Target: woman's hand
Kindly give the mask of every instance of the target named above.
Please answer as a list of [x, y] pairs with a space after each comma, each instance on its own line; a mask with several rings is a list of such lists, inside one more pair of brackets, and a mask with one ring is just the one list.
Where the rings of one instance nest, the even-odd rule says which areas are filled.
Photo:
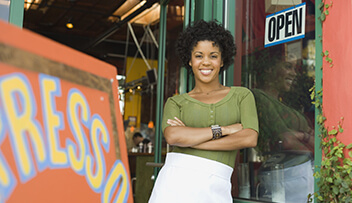
[[168, 119], [167, 124], [168, 124], [172, 126], [185, 126], [185, 125], [181, 120], [176, 117], [175, 118], [174, 116], [175, 120], [171, 119]]
[[211, 140], [213, 136], [212, 132], [210, 127], [205, 128], [201, 128], [187, 127], [179, 118], [175, 117], [173, 118], [175, 119], [168, 119], [167, 122], [170, 126], [166, 127], [164, 131], [164, 136], [168, 144], [177, 146], [182, 147], [189, 147]]
[[283, 133], [281, 135], [283, 143], [283, 149], [286, 150], [290, 150], [309, 151], [314, 151], [314, 136], [313, 136], [307, 132], [291, 131]]
[[234, 124], [227, 126], [221, 126], [222, 132], [222, 133], [224, 136], [236, 133], [243, 129], [243, 128], [242, 124], [238, 123], [235, 124]]

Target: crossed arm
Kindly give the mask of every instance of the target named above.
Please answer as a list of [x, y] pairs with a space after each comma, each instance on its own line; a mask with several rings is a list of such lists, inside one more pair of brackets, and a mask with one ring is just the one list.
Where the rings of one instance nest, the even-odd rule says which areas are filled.
[[166, 127], [164, 131], [164, 135], [166, 140], [168, 144], [177, 146], [182, 147], [190, 147], [198, 149], [209, 150], [234, 150], [251, 147], [255, 147], [257, 144], [258, 133], [254, 130], [250, 129], [243, 129], [242, 125], [239, 123], [226, 126], [221, 126], [223, 137], [219, 139], [212, 140], [213, 137], [211, 127], [202, 128], [198, 128], [188, 127], [179, 119], [175, 117], [175, 119], [170, 119], [166, 122], [171, 126]]
[[288, 150], [308, 151], [310, 151], [314, 153], [314, 131], [310, 130], [312, 131], [305, 132], [295, 131], [289, 131], [281, 134], [282, 139], [283, 143], [283, 149]]

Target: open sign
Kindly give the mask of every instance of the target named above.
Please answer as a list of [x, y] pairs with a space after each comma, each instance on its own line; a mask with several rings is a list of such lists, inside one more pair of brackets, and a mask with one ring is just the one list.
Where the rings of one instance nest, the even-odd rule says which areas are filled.
[[305, 37], [305, 21], [306, 7], [306, 3], [303, 3], [266, 16], [265, 29], [265, 38], [264, 42], [266, 47], [267, 47], [295, 40], [300, 39]]

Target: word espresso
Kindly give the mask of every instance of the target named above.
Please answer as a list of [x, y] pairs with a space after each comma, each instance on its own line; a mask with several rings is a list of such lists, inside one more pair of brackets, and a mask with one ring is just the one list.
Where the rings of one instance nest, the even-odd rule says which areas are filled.
[[[0, 76], [0, 147], [3, 143], [5, 138], [9, 139], [12, 156], [5, 156], [0, 148], [0, 203], [8, 198], [19, 183], [24, 184], [38, 176], [44, 170], [60, 170], [65, 169], [72, 170], [79, 176], [83, 176], [91, 189], [96, 193], [100, 193], [102, 202], [126, 202], [129, 194], [129, 182], [126, 170], [121, 160], [112, 161], [112, 167], [108, 170], [106, 159], [107, 154], [111, 155], [115, 153], [112, 149], [114, 145], [102, 116], [98, 113], [91, 115], [91, 108], [87, 99], [80, 89], [68, 87], [63, 97], [61, 79], [43, 74], [39, 74], [35, 81], [30, 80], [24, 73], [14, 73]], [[8, 165], [10, 157], [15, 160], [15, 167]], [[59, 106], [57, 101], [59, 98], [67, 102]], [[69, 128], [64, 128], [67, 123]], [[116, 197], [112, 200], [114, 193]]]

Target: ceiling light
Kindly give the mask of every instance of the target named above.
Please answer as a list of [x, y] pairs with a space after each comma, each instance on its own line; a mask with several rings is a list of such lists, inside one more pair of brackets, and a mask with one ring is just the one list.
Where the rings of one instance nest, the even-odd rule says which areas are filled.
[[139, 3], [131, 9], [121, 17], [121, 21], [122, 20], [128, 16], [141, 7], [146, 3], [146, 1], [142, 1]]
[[71, 22], [67, 22], [66, 25], [66, 26], [68, 29], [72, 29], [74, 27], [72, 23]]
[[129, 11], [133, 10], [133, 11], [137, 9], [133, 7], [135, 7], [139, 8], [140, 7], [139, 3], [140, 4], [144, 5], [143, 4], [147, 2], [144, 0], [143, 1], [139, 0], [126, 0], [120, 7], [116, 9], [112, 15], [113, 15], [108, 18], [108, 20], [113, 21], [117, 21], [118, 19], [119, 18], [115, 16], [120, 16], [120, 17], [124, 15], [128, 12], [128, 13], [132, 13]]
[[[118, 20], [117, 16], [121, 16], [119, 20], [124, 20], [125, 18], [129, 16], [138, 9], [142, 7], [147, 1], [145, 0], [128, 0], [114, 12], [113, 15], [108, 18], [109, 20], [114, 22]], [[160, 5], [159, 3], [155, 3], [149, 8], [145, 10], [138, 15], [128, 22], [133, 23], [147, 25], [151, 24], [155, 22], [159, 19], [160, 15]]]
[[145, 10], [130, 21], [130, 23], [134, 23], [138, 24], [149, 25], [157, 21], [160, 17], [160, 4], [158, 3], [156, 3], [152, 5], [153, 6]]
[[72, 24], [71, 18], [67, 21], [66, 26], [68, 29], [73, 29], [74, 27], [73, 22]]
[[116, 79], [119, 80], [124, 80], [126, 77], [122, 75], [116, 75]]
[[24, 6], [25, 10], [26, 10], [30, 9], [35, 10], [39, 7], [39, 3], [40, 4], [42, 0], [27, 0], [24, 2]]

